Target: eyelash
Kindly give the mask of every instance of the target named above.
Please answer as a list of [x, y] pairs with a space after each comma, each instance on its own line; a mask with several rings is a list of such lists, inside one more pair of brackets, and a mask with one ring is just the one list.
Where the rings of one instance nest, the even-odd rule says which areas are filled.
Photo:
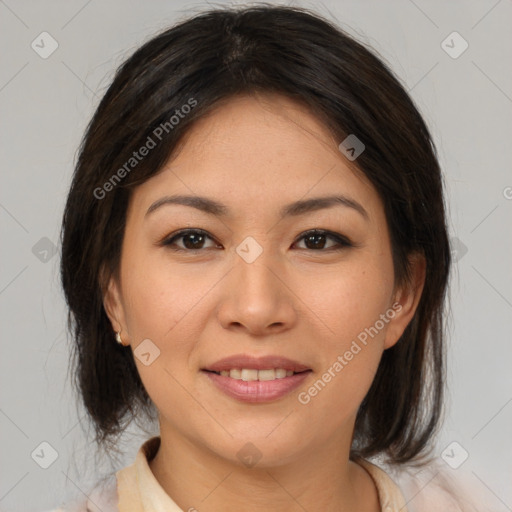
[[[354, 245], [348, 238], [339, 234], [325, 230], [314, 229], [302, 233], [296, 240], [294, 244], [309, 236], [316, 235], [323, 235], [335, 241], [338, 246], [330, 247], [326, 249], [310, 249], [306, 248], [300, 250], [305, 250], [317, 252], [321, 252], [340, 251], [349, 247], [353, 247]], [[189, 229], [181, 230], [162, 241], [160, 245], [164, 246], [176, 252], [187, 252], [196, 253], [206, 249], [190, 249], [178, 247], [175, 245], [175, 241], [189, 234], [193, 234], [202, 235], [216, 242], [207, 232], [201, 229]]]

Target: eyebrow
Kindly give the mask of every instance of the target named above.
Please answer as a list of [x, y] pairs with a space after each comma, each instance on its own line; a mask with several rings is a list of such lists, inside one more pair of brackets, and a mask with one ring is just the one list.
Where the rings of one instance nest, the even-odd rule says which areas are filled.
[[[369, 220], [369, 215], [362, 205], [356, 201], [343, 195], [334, 195], [301, 200], [297, 201], [284, 206], [280, 211], [280, 219], [290, 216], [297, 216], [327, 208], [337, 206], [341, 206], [353, 209], [363, 216], [367, 220]], [[224, 218], [231, 216], [231, 212], [227, 206], [212, 199], [201, 196], [174, 195], [162, 197], [150, 205], [146, 213], [145, 217], [165, 205], [172, 205], [174, 204], [192, 207], [211, 215]]]

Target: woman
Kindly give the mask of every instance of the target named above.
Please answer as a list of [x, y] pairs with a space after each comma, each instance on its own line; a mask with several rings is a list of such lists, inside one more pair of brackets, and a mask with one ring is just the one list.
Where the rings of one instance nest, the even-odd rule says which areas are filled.
[[61, 273], [75, 342], [76, 384], [95, 428], [97, 443], [109, 451], [131, 420], [143, 423], [157, 416], [161, 433], [142, 444], [135, 461], [95, 488], [80, 508], [127, 511], [172, 510], [282, 510], [365, 511], [470, 510], [469, 504], [440, 489], [441, 473], [428, 484], [405, 471], [406, 466], [426, 464], [442, 410], [444, 371], [442, 310], [451, 265], [441, 175], [430, 133], [408, 94], [382, 61], [331, 23], [304, 9], [265, 6], [211, 10], [183, 22], [149, 40], [121, 66], [99, 106], [85, 134], [63, 217]]

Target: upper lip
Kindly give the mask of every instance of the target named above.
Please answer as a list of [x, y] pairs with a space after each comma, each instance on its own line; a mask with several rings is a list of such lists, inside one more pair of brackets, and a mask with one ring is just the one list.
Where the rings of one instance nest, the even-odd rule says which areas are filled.
[[270, 369], [283, 369], [298, 372], [309, 370], [310, 368], [296, 361], [277, 355], [270, 355], [258, 357], [242, 354], [237, 354], [220, 360], [202, 369], [217, 372], [234, 369], [255, 369], [259, 370]]

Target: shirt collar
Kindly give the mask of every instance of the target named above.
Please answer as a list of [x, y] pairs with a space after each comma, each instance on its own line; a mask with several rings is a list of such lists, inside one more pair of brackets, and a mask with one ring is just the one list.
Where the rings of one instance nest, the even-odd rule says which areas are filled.
[[[133, 464], [117, 472], [117, 481], [119, 501], [119, 512], [184, 512], [164, 490], [156, 479], [151, 470], [149, 464], [159, 449], [161, 440], [158, 435], [147, 440], [140, 448]], [[382, 512], [407, 512], [405, 500], [397, 485], [385, 471], [376, 465], [364, 459], [354, 460], [367, 471], [376, 485]]]
[[159, 436], [155, 436], [146, 441], [140, 448], [132, 465], [121, 470], [116, 474], [118, 483], [119, 508], [119, 512], [184, 512], [172, 499], [161, 486], [153, 474], [149, 465], [149, 463], [157, 453], [161, 440]]
[[386, 472], [378, 466], [364, 459], [360, 458], [354, 461], [364, 468], [369, 474], [373, 480], [377, 489], [380, 504], [382, 512], [407, 512], [406, 503], [404, 497], [399, 488], [396, 484]]

